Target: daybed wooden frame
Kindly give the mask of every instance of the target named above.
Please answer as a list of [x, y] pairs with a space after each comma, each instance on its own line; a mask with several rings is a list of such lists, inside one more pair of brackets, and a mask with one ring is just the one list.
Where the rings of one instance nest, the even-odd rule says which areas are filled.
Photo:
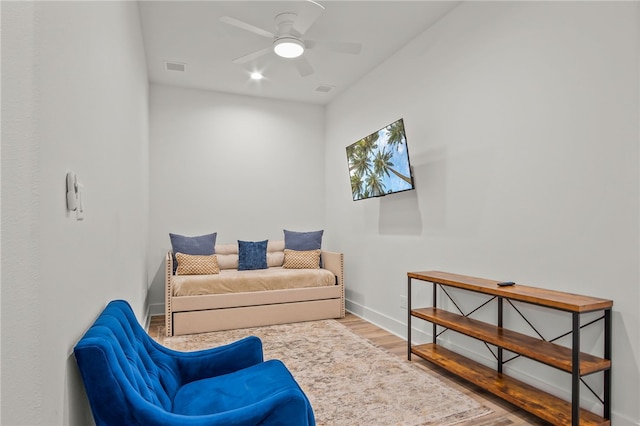
[[188, 296], [174, 296], [172, 285], [173, 259], [170, 251], [165, 259], [165, 325], [167, 336], [180, 335], [249, 327], [289, 323], [334, 318], [343, 318], [345, 314], [345, 296], [343, 278], [343, 254], [322, 250], [321, 255], [323, 268], [332, 272], [337, 278], [334, 286], [219, 294]]

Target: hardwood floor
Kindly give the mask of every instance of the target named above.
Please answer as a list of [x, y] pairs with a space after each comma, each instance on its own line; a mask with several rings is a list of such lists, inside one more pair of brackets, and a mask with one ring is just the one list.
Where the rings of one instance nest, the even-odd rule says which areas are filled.
[[[412, 362], [428, 374], [434, 375], [451, 386], [479, 401], [492, 409], [494, 412], [478, 419], [460, 423], [459, 426], [501, 426], [524, 425], [546, 425], [549, 424], [488, 393], [474, 385], [456, 377], [444, 370], [427, 362], [413, 355]], [[406, 360], [407, 350], [406, 340], [392, 334], [370, 323], [355, 315], [348, 313], [345, 318], [337, 320], [356, 334], [367, 339], [377, 346]], [[153, 316], [150, 321], [148, 333], [153, 337], [157, 337], [159, 330], [164, 327], [164, 316]]]

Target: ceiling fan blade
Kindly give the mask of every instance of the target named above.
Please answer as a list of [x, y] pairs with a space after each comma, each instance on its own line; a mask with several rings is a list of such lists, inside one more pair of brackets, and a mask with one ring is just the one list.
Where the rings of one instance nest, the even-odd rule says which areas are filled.
[[293, 22], [292, 29], [295, 30], [299, 35], [303, 35], [311, 26], [322, 13], [325, 8], [320, 4], [312, 0], [307, 0], [305, 4], [306, 6], [298, 13], [294, 23]]
[[315, 72], [313, 67], [304, 56], [302, 56], [296, 59], [295, 58], [295, 63], [296, 67], [298, 70], [299, 74], [303, 77], [313, 74]]
[[223, 16], [218, 19], [222, 22], [236, 27], [256, 34], [265, 37], [269, 38], [273, 38], [276, 36], [270, 32], [240, 20], [227, 16]]
[[312, 48], [316, 46], [321, 46], [335, 52], [349, 54], [359, 54], [362, 49], [362, 44], [357, 42], [331, 41], [321, 40], [323, 41], [311, 40], [304, 40], [305, 46], [308, 48]]
[[233, 63], [238, 64], [243, 64], [262, 56], [268, 53], [272, 50], [271, 46], [265, 48], [239, 57], [232, 60]]

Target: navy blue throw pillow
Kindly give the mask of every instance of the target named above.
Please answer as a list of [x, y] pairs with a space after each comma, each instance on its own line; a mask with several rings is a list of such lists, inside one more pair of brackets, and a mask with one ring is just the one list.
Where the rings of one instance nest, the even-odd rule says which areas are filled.
[[254, 242], [242, 241], [238, 240], [239, 255], [238, 270], [249, 270], [266, 269], [268, 268], [267, 261], [267, 248], [268, 240]]
[[285, 248], [290, 250], [303, 251], [321, 249], [323, 230], [307, 232], [299, 232], [291, 231], [284, 229], [284, 236]]
[[215, 248], [217, 233], [210, 234], [192, 237], [169, 233], [172, 247], [173, 257], [173, 273], [175, 274], [177, 267], [177, 261], [175, 257], [176, 252], [190, 255], [210, 255], [215, 254]]

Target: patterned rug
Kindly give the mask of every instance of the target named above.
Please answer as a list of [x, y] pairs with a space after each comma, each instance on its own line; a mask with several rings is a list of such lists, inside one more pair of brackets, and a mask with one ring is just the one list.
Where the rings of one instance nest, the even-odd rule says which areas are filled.
[[250, 335], [256, 335], [262, 339], [265, 359], [280, 359], [285, 363], [307, 395], [313, 407], [318, 426], [391, 425], [417, 426], [422, 425], [451, 425], [489, 414], [491, 410], [403, 359], [387, 352], [355, 334], [335, 320], [317, 321], [171, 337], [159, 337], [159, 342], [173, 349], [187, 351], [202, 349], [222, 345]]

